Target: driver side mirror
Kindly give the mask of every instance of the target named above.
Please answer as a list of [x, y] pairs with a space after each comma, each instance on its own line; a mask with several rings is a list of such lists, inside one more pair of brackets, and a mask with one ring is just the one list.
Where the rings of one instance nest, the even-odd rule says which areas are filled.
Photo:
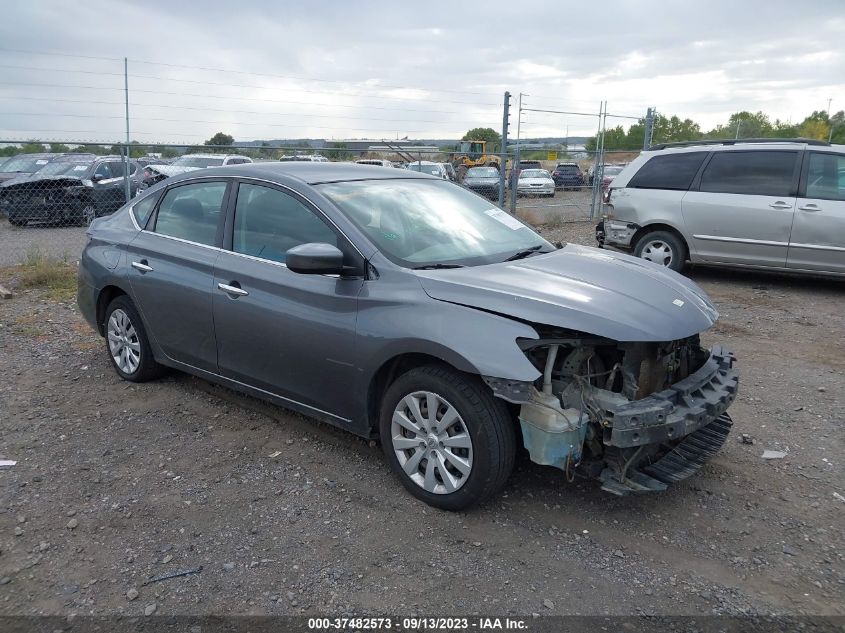
[[97, 173], [94, 173], [91, 178], [92, 182], [97, 182], [101, 181], [105, 179], [105, 175]]
[[336, 246], [326, 243], [305, 243], [289, 249], [286, 253], [286, 267], [293, 272], [301, 274], [343, 274], [343, 254]]

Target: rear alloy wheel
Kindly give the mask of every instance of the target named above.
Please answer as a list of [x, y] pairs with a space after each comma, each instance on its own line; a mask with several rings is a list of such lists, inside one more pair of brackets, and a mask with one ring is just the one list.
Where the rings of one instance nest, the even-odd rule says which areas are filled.
[[682, 270], [686, 261], [686, 248], [678, 237], [668, 231], [653, 231], [643, 236], [637, 243], [635, 249], [635, 255], [641, 258], [671, 269], [677, 272]]
[[512, 470], [515, 452], [513, 422], [504, 404], [494, 398], [487, 387], [476, 377], [463, 374], [451, 368], [431, 365], [414, 369], [400, 376], [388, 389], [382, 402], [380, 421], [380, 431], [382, 446], [390, 464], [404, 485], [412, 494], [430, 505], [447, 510], [460, 510], [490, 497], [502, 488]]
[[96, 218], [96, 210], [94, 206], [89, 204], [82, 209], [81, 216], [81, 221], [84, 226], [90, 226]]
[[108, 306], [105, 316], [105, 335], [107, 348], [112, 364], [121, 378], [134, 382], [144, 382], [160, 376], [163, 369], [154, 359], [141, 319], [131, 300], [127, 296], [123, 295], [114, 299]]

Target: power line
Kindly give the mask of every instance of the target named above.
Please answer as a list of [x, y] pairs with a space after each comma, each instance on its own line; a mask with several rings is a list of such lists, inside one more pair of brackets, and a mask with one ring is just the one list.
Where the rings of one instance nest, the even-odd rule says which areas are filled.
[[[396, 131], [396, 128], [389, 130], [346, 127], [336, 127], [312, 125], [298, 125], [255, 122], [221, 121], [178, 119], [157, 118], [143, 117], [144, 121], [220, 125], [240, 126], [255, 125], [267, 127], [275, 127], [299, 129], [304, 128], [335, 130], [350, 130], [385, 133]], [[124, 116], [102, 115], [68, 114], [46, 114], [46, 116], [57, 117], [85, 118], [98, 119], [124, 119]], [[36, 116], [43, 117], [46, 113], [20, 113], [0, 112], [0, 116]], [[428, 130], [411, 130], [402, 128], [402, 132], [411, 133], [423, 133]], [[414, 121], [403, 121], [410, 123]]]
[[[399, 97], [379, 95], [368, 95], [361, 93], [340, 93], [298, 88], [294, 91], [312, 94], [325, 94], [337, 97], [360, 97], [370, 99], [389, 100], [406, 102], [411, 101], [421, 101], [421, 98], [407, 97]], [[123, 91], [123, 87], [98, 86], [20, 82], [4, 82], [3, 86], [32, 87], [43, 87], [96, 90], [116, 90]], [[264, 90], [277, 90], [279, 87], [266, 87], [246, 85], [226, 84], [189, 80], [148, 77], [162, 80], [237, 88], [248, 88]], [[211, 97], [216, 98], [225, 98], [221, 96], [207, 94], [201, 95], [161, 91], [145, 90], [133, 88], [132, 93], [143, 93], [173, 95], [194, 96], [205, 98]], [[461, 101], [445, 100], [439, 102], [478, 106], [499, 106], [495, 103], [477, 103]], [[129, 77], [140, 77], [134, 74]]]
[[[197, 66], [184, 65], [144, 60], [129, 59], [129, 62], [190, 70], [197, 70], [290, 80], [313, 82], [341, 84], [346, 85], [365, 82], [351, 82], [346, 80], [315, 78], [292, 75], [283, 75]], [[372, 84], [373, 89], [423, 90], [429, 92], [472, 95], [476, 96], [491, 97], [491, 93], [486, 93], [462, 90], [421, 88], [412, 86], [385, 84]], [[72, 69], [64, 69], [11, 65], [0, 65], [0, 68], [58, 72], [123, 76], [123, 73], [119, 73]], [[78, 57], [84, 59], [99, 59], [107, 61], [123, 61], [118, 58], [111, 58], [63, 54], [0, 48], [0, 51], [66, 57]], [[130, 75], [130, 77], [164, 80], [179, 80], [165, 77], [145, 75]], [[232, 85], [238, 87], [259, 87], [196, 81], [192, 83], [208, 83], [212, 85]]]
[[[393, 107], [376, 106], [366, 105], [367, 106], [318, 102], [277, 100], [243, 99], [245, 100], [266, 101], [266, 102], [325, 107], [350, 108], [365, 108], [369, 110], [382, 110], [387, 111], [400, 110], [404, 112], [415, 112], [453, 114], [460, 113], [455, 111], [419, 109], [411, 109], [399, 106]], [[74, 103], [85, 104], [112, 105], [124, 105], [123, 101], [109, 101], [44, 97], [6, 96], [0, 94], [0, 99]], [[167, 104], [155, 104], [136, 102], [130, 102], [131, 106], [185, 109], [204, 111], [235, 112], [249, 114], [269, 114], [265, 112], [222, 109], [213, 109]], [[7, 86], [16, 84], [3, 84]], [[295, 116], [301, 116], [297, 112]]]

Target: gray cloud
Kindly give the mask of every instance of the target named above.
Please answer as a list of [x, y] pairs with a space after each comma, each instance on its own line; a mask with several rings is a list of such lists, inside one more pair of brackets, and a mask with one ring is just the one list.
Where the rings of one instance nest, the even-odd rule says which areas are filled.
[[[593, 113], [604, 99], [612, 113], [640, 116], [648, 106], [699, 121], [707, 129], [737, 110], [763, 110], [773, 118], [798, 119], [833, 102], [834, 109], [845, 108], [845, 54], [842, 49], [845, 21], [841, 0], [818, 0], [802, 3], [761, 1], [644, 3], [622, 0], [563, 6], [559, 2], [409, 3], [368, 1], [350, 2], [275, 3], [259, 2], [113, 2], [103, 5], [61, 2], [7, 2], [0, 36], [0, 137], [113, 140], [123, 137], [123, 56], [129, 57], [132, 137], [142, 141], [198, 142], [221, 129], [240, 139], [314, 137], [453, 137], [474, 126], [500, 127], [502, 91], [527, 94], [526, 105]], [[524, 113], [524, 135], [589, 134], [597, 127], [595, 117]], [[73, 57], [16, 53], [15, 49], [81, 56]]]

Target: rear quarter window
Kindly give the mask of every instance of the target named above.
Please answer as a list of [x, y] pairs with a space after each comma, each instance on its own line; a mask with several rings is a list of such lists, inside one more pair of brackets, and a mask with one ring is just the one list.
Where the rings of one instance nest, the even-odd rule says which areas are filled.
[[680, 190], [687, 190], [708, 153], [706, 152], [687, 152], [676, 154], [670, 154], [655, 156], [648, 160], [633, 177], [628, 186], [632, 188]]

